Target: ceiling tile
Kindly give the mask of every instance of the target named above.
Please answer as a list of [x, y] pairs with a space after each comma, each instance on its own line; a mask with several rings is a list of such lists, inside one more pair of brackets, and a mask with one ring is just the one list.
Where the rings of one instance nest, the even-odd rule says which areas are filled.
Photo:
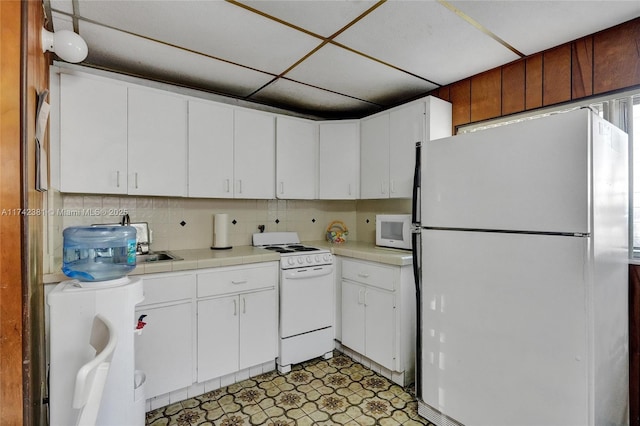
[[364, 19], [336, 38], [338, 42], [394, 65], [441, 85], [448, 84], [517, 59], [518, 56], [466, 22], [451, 11], [435, 1], [388, 1], [379, 7]]
[[640, 1], [582, 1], [578, 0], [568, 1], [517, 1], [475, 0], [473, 1], [451, 1], [450, 3], [478, 22], [486, 28], [526, 55], [530, 55], [599, 31], [640, 16]]
[[100, 1], [78, 0], [80, 16], [150, 38], [183, 47], [264, 71], [279, 74], [319, 44], [318, 39], [224, 1]]
[[325, 118], [356, 118], [379, 111], [381, 107], [370, 103], [301, 84], [285, 79], [280, 79], [256, 94], [251, 98], [270, 105], [294, 107], [298, 111], [302, 113], [315, 114]]
[[80, 34], [86, 41], [89, 47], [89, 54], [85, 62], [113, 70], [124, 70], [131, 74], [135, 74], [153, 79], [173, 82], [190, 87], [201, 87], [209, 91], [242, 97], [246, 96], [273, 79], [271, 75], [244, 68], [172, 47], [101, 26], [82, 21], [78, 24]]
[[242, 3], [253, 8], [324, 37], [329, 37], [377, 3], [377, 1], [369, 0], [336, 1], [316, 0], [288, 1], [266, 1], [242, 1]]
[[437, 86], [421, 79], [336, 46], [328, 44], [288, 73], [286, 77], [325, 89], [330, 90], [382, 105], [394, 105], [414, 96], [418, 93], [425, 93], [437, 87]]

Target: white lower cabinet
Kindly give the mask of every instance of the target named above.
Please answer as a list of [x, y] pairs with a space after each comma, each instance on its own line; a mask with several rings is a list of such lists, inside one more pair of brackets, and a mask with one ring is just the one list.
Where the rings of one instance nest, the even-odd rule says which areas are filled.
[[277, 261], [238, 267], [224, 267], [198, 273], [197, 300], [197, 325], [198, 346], [197, 382], [203, 382], [274, 360], [277, 356], [278, 322], [278, 304], [277, 300], [278, 268]]
[[276, 358], [277, 317], [275, 313], [277, 308], [276, 293], [275, 289], [198, 301], [198, 383], [219, 377], [272, 360]]
[[358, 353], [394, 373], [403, 384], [413, 381], [413, 367], [415, 356], [415, 295], [411, 265], [398, 266], [360, 260], [341, 258], [342, 263], [341, 338], [342, 345]]
[[193, 297], [195, 293], [195, 273], [182, 274], [168, 273], [144, 276], [143, 285], [145, 296], [144, 302], [136, 307], [136, 318], [146, 315], [143, 320], [146, 324], [135, 340], [135, 350], [136, 368], [142, 370], [146, 375], [145, 395], [147, 399], [189, 386], [193, 383], [193, 332], [194, 326]]

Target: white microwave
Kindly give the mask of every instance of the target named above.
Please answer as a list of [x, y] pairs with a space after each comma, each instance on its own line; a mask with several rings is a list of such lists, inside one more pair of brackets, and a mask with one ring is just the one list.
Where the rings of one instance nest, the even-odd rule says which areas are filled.
[[411, 214], [390, 215], [384, 214], [382, 215], [376, 215], [376, 245], [379, 246], [410, 250], [412, 249], [411, 232]]

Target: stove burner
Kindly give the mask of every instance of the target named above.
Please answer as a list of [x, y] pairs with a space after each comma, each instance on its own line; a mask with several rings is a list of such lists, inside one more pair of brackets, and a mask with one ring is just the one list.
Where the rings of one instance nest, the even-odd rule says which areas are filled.
[[294, 251], [315, 251], [320, 249], [313, 247], [308, 247], [301, 245], [289, 245], [285, 247]]
[[291, 250], [284, 247], [276, 246], [268, 246], [262, 248], [280, 253], [292, 253], [296, 250]]

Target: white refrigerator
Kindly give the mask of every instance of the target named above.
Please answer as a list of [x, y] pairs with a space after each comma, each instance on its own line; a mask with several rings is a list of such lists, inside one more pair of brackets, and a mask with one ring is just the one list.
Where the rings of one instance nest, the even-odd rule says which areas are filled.
[[433, 141], [422, 146], [417, 203], [417, 291], [420, 308], [417, 398], [419, 414], [437, 425], [543, 426], [628, 425], [628, 317], [627, 313], [628, 205], [628, 168], [627, 135], [587, 109], [583, 109]]

